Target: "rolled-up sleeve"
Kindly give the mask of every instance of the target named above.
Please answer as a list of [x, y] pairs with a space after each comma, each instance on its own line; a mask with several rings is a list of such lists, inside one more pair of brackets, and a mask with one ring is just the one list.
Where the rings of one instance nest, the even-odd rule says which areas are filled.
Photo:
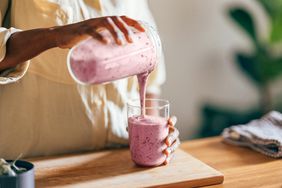
[[[0, 71], [0, 84], [6, 84], [13, 83], [17, 81], [22, 78], [25, 74], [29, 66], [29, 61], [17, 65], [16, 67], [15, 67], [7, 69], [3, 71]], [[0, 65], [1, 63], [5, 57], [6, 53], [6, 44], [11, 35], [16, 32], [19, 32], [20, 30], [13, 28], [9, 28], [9, 29], [1, 27], [0, 28]]]

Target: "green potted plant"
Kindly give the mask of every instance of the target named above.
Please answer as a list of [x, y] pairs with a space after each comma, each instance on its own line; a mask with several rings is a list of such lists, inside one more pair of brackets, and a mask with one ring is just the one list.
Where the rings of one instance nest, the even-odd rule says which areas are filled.
[[271, 94], [271, 89], [270, 85], [277, 79], [281, 79], [282, 73], [282, 0], [256, 0], [265, 10], [270, 22], [270, 32], [265, 40], [259, 38], [257, 28], [254, 19], [248, 10], [243, 7], [232, 7], [227, 11], [227, 15], [233, 23], [240, 27], [245, 33], [253, 44], [254, 50], [250, 53], [238, 51], [234, 54], [235, 61], [239, 69], [244, 72], [246, 76], [250, 78], [257, 88], [260, 96], [260, 101], [258, 105], [259, 108], [255, 107], [247, 112], [242, 113], [232, 109], [226, 109], [225, 107], [208, 104], [205, 104], [202, 108], [202, 117], [203, 115], [202, 129], [199, 136], [212, 136], [220, 134], [224, 128], [233, 125], [246, 123], [253, 119], [258, 118], [269, 111], [274, 109], [280, 111], [282, 110], [282, 104], [278, 102], [275, 103]]
[[260, 102], [260, 107], [263, 112], [267, 112], [273, 108], [272, 98], [270, 92], [270, 84], [282, 74], [282, 0], [257, 0], [265, 9], [269, 17], [270, 23], [270, 32], [266, 40], [260, 40], [258, 37], [257, 31], [254, 20], [251, 15], [246, 9], [238, 7], [231, 8], [228, 13], [230, 17], [234, 22], [236, 24], [241, 27], [243, 31], [247, 34], [254, 46], [254, 50], [252, 54], [247, 54], [244, 52], [238, 52], [236, 55], [236, 63], [240, 68], [253, 82], [257, 87], [261, 97]]

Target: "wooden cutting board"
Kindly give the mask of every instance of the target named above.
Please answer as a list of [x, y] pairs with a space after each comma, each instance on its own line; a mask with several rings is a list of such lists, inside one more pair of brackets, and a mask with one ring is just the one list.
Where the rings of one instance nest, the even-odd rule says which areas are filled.
[[28, 160], [35, 164], [36, 187], [76, 187], [83, 188], [100, 187], [104, 188], [115, 187], [169, 187], [193, 187], [216, 184], [219, 184], [223, 182], [223, 174], [217, 171], [183, 151], [178, 149], [174, 158], [169, 165], [152, 168], [137, 167], [131, 162], [129, 150], [114, 150], [92, 153], [88, 153], [72, 155], [67, 155], [58, 157], [38, 158]]

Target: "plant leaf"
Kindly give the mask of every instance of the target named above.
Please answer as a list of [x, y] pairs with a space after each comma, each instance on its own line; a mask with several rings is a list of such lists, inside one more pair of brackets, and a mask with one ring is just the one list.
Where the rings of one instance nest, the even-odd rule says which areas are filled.
[[264, 80], [268, 82], [275, 79], [281, 75], [282, 75], [282, 57], [276, 58], [272, 58], [268, 56], [261, 58], [260, 69], [261, 73], [262, 73]]
[[263, 84], [263, 80], [260, 73], [258, 63], [256, 57], [252, 56], [244, 55], [246, 54], [242, 54], [238, 53], [240, 54], [236, 54], [236, 62], [241, 70], [246, 73], [247, 76], [253, 80], [256, 84], [256, 85], [260, 86]]
[[257, 0], [263, 7], [269, 16], [271, 20], [271, 24], [272, 26], [270, 36], [270, 42], [273, 43], [277, 43], [282, 42], [282, 2], [281, 0]]
[[235, 21], [236, 21], [237, 24], [251, 37], [254, 42], [257, 42], [257, 37], [255, 25], [252, 17], [247, 11], [241, 8], [232, 8], [229, 12], [230, 17]]

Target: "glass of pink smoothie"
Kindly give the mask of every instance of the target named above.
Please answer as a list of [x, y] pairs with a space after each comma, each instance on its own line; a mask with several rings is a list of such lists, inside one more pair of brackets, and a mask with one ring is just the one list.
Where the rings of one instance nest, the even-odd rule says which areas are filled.
[[145, 166], [158, 166], [162, 164], [166, 160], [166, 156], [163, 152], [166, 148], [165, 140], [169, 133], [169, 129], [167, 123], [169, 116], [169, 103], [167, 100], [157, 99], [145, 99], [145, 115], [141, 115], [140, 100], [134, 100], [129, 102], [127, 111], [128, 115], [128, 121], [129, 143], [130, 147], [131, 157], [134, 163], [138, 165]]

